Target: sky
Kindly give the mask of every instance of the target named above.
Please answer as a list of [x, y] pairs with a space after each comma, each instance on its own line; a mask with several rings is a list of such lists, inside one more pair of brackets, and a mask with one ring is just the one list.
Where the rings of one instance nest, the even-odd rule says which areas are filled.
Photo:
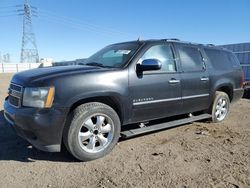
[[[177, 38], [186, 41], [208, 44], [230, 44], [235, 43], [250, 42], [250, 0], [144, 0], [58, 0], [29, 0], [30, 4], [37, 8], [38, 16], [32, 18], [33, 26], [33, 30], [35, 34], [38, 51], [40, 58], [51, 58], [55, 61], [72, 60], [81, 58], [85, 58], [107, 45], [118, 42], [141, 39], [152, 39]], [[15, 5], [22, 5], [25, 0], [0, 0], [0, 51], [1, 55], [9, 53], [12, 62], [19, 62], [20, 58], [22, 35], [22, 16], [18, 16], [17, 9], [21, 8]]]

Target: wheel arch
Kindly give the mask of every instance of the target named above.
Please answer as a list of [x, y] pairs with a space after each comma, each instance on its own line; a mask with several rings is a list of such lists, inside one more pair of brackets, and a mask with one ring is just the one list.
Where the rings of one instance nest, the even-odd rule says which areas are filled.
[[120, 101], [119, 98], [118, 98], [114, 96], [97, 96], [93, 97], [88, 97], [79, 99], [73, 103], [71, 105], [69, 109], [68, 115], [72, 113], [78, 106], [85, 103], [94, 102], [99, 102], [107, 105], [114, 109], [118, 115], [120, 119], [120, 120], [122, 124], [123, 118], [123, 113], [122, 106], [119, 101]]
[[217, 86], [218, 87], [214, 90], [216, 91], [214, 92], [219, 91], [223, 92], [227, 94], [230, 100], [230, 103], [232, 101], [233, 97], [233, 85], [231, 84], [224, 84]]

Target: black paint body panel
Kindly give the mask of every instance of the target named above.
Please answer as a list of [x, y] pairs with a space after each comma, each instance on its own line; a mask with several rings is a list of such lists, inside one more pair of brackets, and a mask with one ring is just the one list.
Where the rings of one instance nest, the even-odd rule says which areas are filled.
[[[103, 68], [91, 66], [72, 66], [44, 68], [35, 69], [18, 73], [14, 75], [11, 82], [26, 87], [32, 87], [55, 86], [55, 95], [52, 108], [48, 109], [26, 108], [28, 107], [15, 108], [9, 105], [8, 98], [4, 104], [4, 108], [7, 120], [14, 126], [19, 134], [23, 130], [30, 132], [34, 135], [39, 142], [33, 142], [31, 138], [24, 134], [21, 135], [39, 148], [48, 151], [59, 151], [64, 127], [67, 116], [72, 106], [81, 100], [99, 97], [103, 98], [108, 97], [113, 99], [120, 110], [122, 125], [139, 122], [193, 112], [208, 109], [212, 102], [215, 91], [223, 86], [227, 86], [233, 89], [232, 101], [235, 101], [242, 97], [241, 84], [241, 71], [240, 66], [226, 71], [218, 70], [213, 69], [203, 49], [204, 48], [216, 48], [199, 45], [194, 45], [199, 47], [205, 59], [206, 67], [205, 71], [190, 73], [186, 73], [182, 71], [180, 58], [176, 49], [175, 44], [181, 45], [181, 42], [160, 40], [139, 42], [141, 45], [140, 49], [130, 61], [122, 68]], [[136, 64], [142, 55], [148, 47], [157, 44], [163, 44], [170, 43], [174, 50], [176, 66], [176, 72], [170, 73], [145, 72], [139, 75], [136, 69]], [[173, 84], [169, 82], [173, 79], [180, 81]], [[206, 81], [201, 81], [203, 77], [209, 79]], [[39, 146], [49, 146], [44, 148]], [[184, 45], [192, 45], [188, 43]]]

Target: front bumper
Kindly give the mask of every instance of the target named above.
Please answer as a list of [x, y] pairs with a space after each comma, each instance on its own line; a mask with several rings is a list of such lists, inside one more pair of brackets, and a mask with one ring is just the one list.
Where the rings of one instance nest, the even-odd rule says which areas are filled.
[[61, 149], [61, 144], [62, 136], [64, 125], [67, 115], [68, 109], [64, 108], [57, 108], [43, 109], [24, 107], [18, 108], [12, 107], [9, 103], [7, 98], [4, 103], [4, 114], [5, 118], [11, 125], [16, 131], [18, 135], [25, 139], [38, 149], [43, 151], [54, 152], [59, 152]]

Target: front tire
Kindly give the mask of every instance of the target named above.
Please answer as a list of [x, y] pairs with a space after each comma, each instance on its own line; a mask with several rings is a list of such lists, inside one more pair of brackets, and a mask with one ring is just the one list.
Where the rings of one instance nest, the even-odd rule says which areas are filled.
[[119, 117], [115, 111], [109, 106], [105, 104], [96, 102], [91, 102], [78, 106], [74, 111], [72, 120], [69, 126], [64, 135], [64, 142], [69, 152], [76, 158], [82, 161], [88, 161], [96, 159], [102, 157], [110, 152], [114, 147], [118, 141], [120, 135], [120, 131], [121, 125]]
[[216, 90], [215, 96], [212, 107], [211, 112], [212, 118], [212, 122], [216, 123], [219, 122], [223, 121], [227, 116], [229, 112], [230, 106], [230, 101], [228, 96], [225, 92], [217, 91]]

